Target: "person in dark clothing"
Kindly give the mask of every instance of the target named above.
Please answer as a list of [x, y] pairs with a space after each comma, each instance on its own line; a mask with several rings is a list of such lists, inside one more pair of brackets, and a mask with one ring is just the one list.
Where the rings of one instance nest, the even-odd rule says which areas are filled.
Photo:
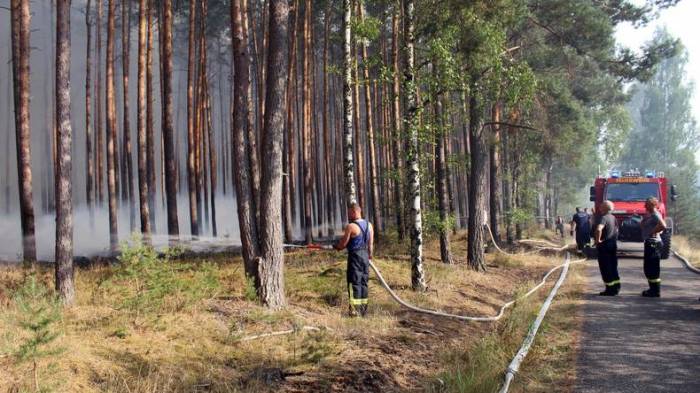
[[599, 214], [596, 216], [594, 234], [594, 238], [597, 249], [599, 267], [603, 281], [606, 289], [598, 294], [602, 296], [615, 296], [619, 293], [621, 285], [618, 270], [617, 245], [617, 229], [615, 219], [611, 212], [614, 208], [613, 203], [606, 200], [601, 204]]
[[660, 297], [660, 263], [661, 251], [663, 244], [660, 234], [666, 229], [666, 225], [657, 209], [658, 205], [658, 199], [652, 196], [646, 200], [645, 207], [648, 214], [642, 219], [641, 226], [642, 237], [644, 240], [644, 272], [649, 284], [649, 289], [642, 292], [642, 296], [647, 297]]
[[348, 285], [350, 316], [357, 316], [358, 314], [364, 317], [367, 313], [368, 301], [368, 286], [369, 262], [372, 258], [373, 250], [373, 228], [372, 224], [362, 218], [361, 206], [353, 202], [348, 209], [348, 215], [350, 223], [346, 225], [343, 235], [334, 248], [339, 251], [345, 249], [348, 251], [347, 267], [347, 272], [346, 276]]
[[581, 251], [583, 250], [585, 246], [589, 244], [591, 234], [591, 230], [589, 218], [588, 214], [583, 212], [581, 208], [577, 206], [576, 213], [573, 217], [571, 223], [571, 229], [570, 233], [573, 237], [575, 232], [576, 241], [578, 250]]

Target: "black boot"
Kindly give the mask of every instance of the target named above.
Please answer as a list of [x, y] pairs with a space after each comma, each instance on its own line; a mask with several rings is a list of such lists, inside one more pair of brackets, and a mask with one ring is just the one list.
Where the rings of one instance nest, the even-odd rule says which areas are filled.
[[363, 304], [359, 306], [359, 312], [361, 317], [366, 317], [367, 312], [367, 308], [368, 308], [367, 304]]
[[605, 291], [600, 292], [599, 295], [602, 296], [617, 296], [619, 293], [621, 285], [618, 283], [615, 284], [610, 286], [606, 286], [606, 287]]
[[652, 298], [656, 297], [660, 297], [660, 283], [649, 283], [650, 288], [649, 289], [642, 292], [642, 296], [644, 297], [648, 297]]

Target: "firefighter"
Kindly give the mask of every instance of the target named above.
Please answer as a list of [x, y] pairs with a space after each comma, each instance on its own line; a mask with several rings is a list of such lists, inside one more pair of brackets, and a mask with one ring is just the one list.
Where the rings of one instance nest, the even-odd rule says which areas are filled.
[[614, 208], [613, 202], [606, 200], [601, 205], [595, 220], [594, 237], [597, 250], [599, 267], [603, 281], [606, 289], [598, 294], [602, 296], [617, 296], [621, 288], [618, 270], [617, 245], [617, 229], [615, 219], [611, 212]]
[[641, 225], [642, 238], [644, 239], [644, 272], [649, 284], [649, 289], [642, 292], [642, 296], [647, 297], [660, 297], [660, 263], [661, 251], [663, 244], [660, 234], [666, 229], [666, 225], [657, 208], [659, 203], [657, 198], [653, 197], [649, 197], [645, 203], [647, 214], [642, 220]]
[[577, 250], [583, 251], [584, 247], [589, 244], [590, 239], [591, 231], [590, 223], [588, 214], [584, 213], [580, 207], [576, 207], [576, 213], [573, 217], [571, 222], [571, 226], [570, 235], [573, 236], [575, 231], [576, 235]]
[[563, 219], [559, 214], [556, 218], [555, 225], [556, 223], [556, 231], [562, 238], [563, 240], [564, 236], [564, 223]]
[[349, 206], [347, 213], [350, 222], [345, 227], [343, 236], [334, 247], [338, 252], [346, 248], [348, 252], [347, 267], [347, 273], [346, 273], [349, 297], [350, 316], [357, 316], [358, 314], [364, 317], [367, 313], [368, 299], [368, 286], [369, 262], [372, 258], [373, 248], [373, 228], [372, 224], [362, 218], [362, 213], [361, 208], [358, 203], [354, 203]]

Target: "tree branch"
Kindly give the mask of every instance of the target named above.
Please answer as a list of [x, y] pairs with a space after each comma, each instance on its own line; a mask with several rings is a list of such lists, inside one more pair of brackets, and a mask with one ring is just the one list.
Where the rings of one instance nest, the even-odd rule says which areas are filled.
[[505, 122], [486, 122], [482, 125], [482, 129], [488, 126], [498, 125], [503, 126], [508, 126], [508, 127], [524, 129], [528, 130], [541, 132], [542, 130], [536, 128], [521, 124], [517, 124]]

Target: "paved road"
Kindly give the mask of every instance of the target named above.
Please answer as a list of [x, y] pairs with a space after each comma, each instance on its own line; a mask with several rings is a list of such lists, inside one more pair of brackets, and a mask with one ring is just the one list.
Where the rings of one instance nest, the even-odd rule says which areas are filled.
[[620, 259], [621, 295], [617, 297], [602, 297], [595, 295], [603, 289], [596, 261], [591, 261], [587, 266], [588, 290], [584, 307], [581, 343], [577, 368], [577, 380], [574, 387], [574, 393], [652, 393], [657, 392], [700, 393], [700, 301], [700, 276], [688, 271], [674, 258], [662, 262], [662, 297], [658, 299], [641, 298], [640, 294], [647, 286], [642, 268], [641, 249], [637, 244], [621, 244], [621, 248], [630, 252]]

